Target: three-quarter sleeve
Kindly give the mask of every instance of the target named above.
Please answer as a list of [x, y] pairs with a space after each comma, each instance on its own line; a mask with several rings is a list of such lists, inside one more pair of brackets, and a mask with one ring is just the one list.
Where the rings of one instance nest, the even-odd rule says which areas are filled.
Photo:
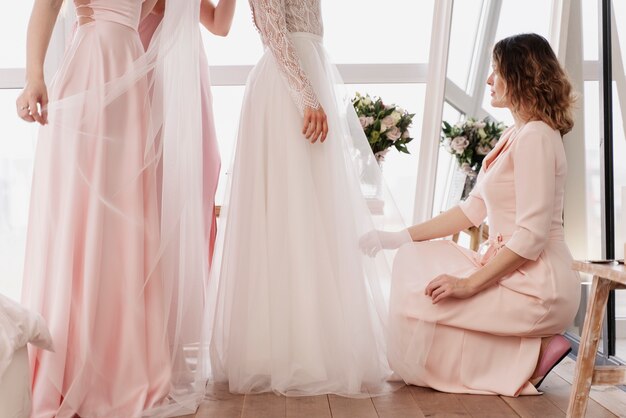
[[554, 143], [555, 139], [533, 129], [529, 129], [516, 140], [513, 158], [516, 207], [516, 227], [512, 236], [505, 245], [519, 255], [530, 260], [536, 260], [543, 250], [549, 238], [549, 234], [556, 197], [556, 155]]
[[487, 215], [487, 209], [483, 198], [481, 194], [481, 181], [485, 171], [481, 170], [476, 180], [476, 184], [468, 197], [464, 201], [459, 204], [459, 207], [474, 226], [478, 226], [483, 222]]
[[302, 67], [294, 46], [289, 38], [285, 16], [285, 0], [250, 0], [254, 16], [255, 23], [262, 37], [264, 43], [269, 49], [273, 55], [279, 68], [282, 77], [285, 81], [292, 97], [302, 115], [306, 106], [316, 109], [320, 107], [318, 99], [307, 76]]

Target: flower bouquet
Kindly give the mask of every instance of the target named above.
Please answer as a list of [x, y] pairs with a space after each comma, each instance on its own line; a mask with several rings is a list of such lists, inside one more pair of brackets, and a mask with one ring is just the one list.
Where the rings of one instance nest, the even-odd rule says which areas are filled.
[[405, 110], [395, 105], [385, 105], [381, 99], [376, 97], [373, 98], [368, 95], [363, 96], [357, 92], [352, 102], [362, 127], [378, 163], [384, 161], [385, 156], [391, 147], [395, 147], [399, 151], [405, 153], [410, 153], [406, 145], [414, 139], [410, 137], [409, 128], [412, 124], [412, 120], [415, 114], [410, 114]]
[[440, 141], [443, 147], [456, 158], [459, 168], [466, 176], [466, 183], [463, 192], [462, 199], [466, 198], [474, 184], [477, 176], [481, 168], [483, 160], [488, 153], [494, 148], [505, 128], [504, 123], [492, 121], [488, 118], [477, 120], [469, 117], [466, 121], [457, 123], [453, 125], [443, 120], [442, 132]]

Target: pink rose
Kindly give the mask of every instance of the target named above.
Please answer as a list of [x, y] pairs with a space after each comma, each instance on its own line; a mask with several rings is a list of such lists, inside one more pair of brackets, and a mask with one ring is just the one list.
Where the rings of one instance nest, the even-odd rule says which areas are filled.
[[452, 139], [450, 146], [457, 154], [462, 155], [465, 150], [469, 144], [469, 142], [467, 138], [463, 136], [459, 136]]
[[482, 155], [482, 156], [486, 155], [491, 151], [491, 147], [488, 145], [480, 145], [476, 147], [476, 154], [478, 155]]
[[388, 148], [384, 150], [376, 153], [375, 156], [376, 159], [379, 163], [385, 160], [385, 155], [389, 152], [389, 148]]
[[396, 126], [394, 126], [388, 131], [386, 133], [387, 138], [392, 141], [395, 142], [400, 138], [402, 134], [400, 129]]
[[364, 129], [373, 124], [374, 120], [374, 118], [370, 116], [370, 117], [361, 116], [360, 118], [359, 116], [359, 120], [362, 127]]
[[395, 126], [397, 122], [395, 120], [392, 116], [393, 115], [389, 115], [382, 119], [381, 124], [381, 132], [384, 132], [391, 128]]

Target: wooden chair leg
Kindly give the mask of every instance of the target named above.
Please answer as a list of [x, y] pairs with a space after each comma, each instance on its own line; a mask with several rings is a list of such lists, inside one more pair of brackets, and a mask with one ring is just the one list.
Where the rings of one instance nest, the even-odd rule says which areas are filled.
[[585, 321], [581, 337], [574, 379], [572, 386], [568, 408], [567, 417], [577, 418], [584, 416], [586, 409], [594, 372], [595, 358], [599, 342], [602, 332], [602, 326], [606, 308], [609, 293], [613, 288], [612, 282], [594, 275], [591, 293], [588, 302]]
[[480, 235], [481, 233], [478, 227], [472, 227], [469, 229], [470, 237], [470, 249], [473, 251], [478, 251], [480, 244]]

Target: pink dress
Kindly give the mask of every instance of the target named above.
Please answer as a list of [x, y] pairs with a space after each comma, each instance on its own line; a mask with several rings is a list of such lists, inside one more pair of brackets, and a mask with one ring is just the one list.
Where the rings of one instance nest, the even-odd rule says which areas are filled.
[[51, 107], [48, 125], [41, 129], [35, 160], [26, 253], [23, 301], [30, 308], [42, 314], [50, 329], [55, 352], [34, 349], [31, 353], [34, 418], [80, 417], [126, 418], [138, 416], [143, 410], [157, 405], [169, 393], [171, 381], [170, 353], [163, 309], [163, 289], [160, 272], [156, 265], [159, 242], [156, 171], [154, 149], [146, 145], [147, 79], [141, 78], [123, 93], [104, 95], [100, 89], [109, 82], [123, 75], [144, 52], [137, 30], [142, 0], [92, 0], [76, 2], [79, 14], [91, 16], [90, 21], [79, 26], [61, 67], [49, 89]]
[[[203, 154], [203, 193], [206, 218], [205, 225], [205, 232], [209, 245], [209, 264], [212, 260], [217, 230], [215, 211], [215, 196], [218, 184], [221, 161], [216, 135], [212, 106], [213, 100], [211, 90], [211, 86], [208, 69], [208, 62], [202, 45], [200, 51], [200, 77], [202, 108]], [[152, 12], [140, 22], [138, 32], [146, 50], [156, 30], [163, 19], [163, 14]]]
[[[572, 322], [578, 308], [580, 297], [580, 277], [571, 269], [572, 257], [564, 241], [562, 213], [567, 164], [561, 135], [543, 122], [530, 122], [517, 131], [512, 128], [505, 132], [495, 149], [487, 156], [476, 186], [468, 198], [459, 206], [476, 227], [487, 217], [489, 221], [491, 236], [489, 250], [482, 256], [445, 240], [408, 244], [401, 248], [394, 262], [391, 305], [389, 357], [393, 369], [408, 383], [453, 393], [497, 394], [512, 396], [539, 393], [529, 381], [538, 361], [541, 337], [562, 333]], [[434, 305], [424, 293], [424, 286], [441, 273], [467, 277], [491, 259], [503, 245], [528, 260], [516, 271], [506, 276], [497, 284], [468, 299], [449, 299]]]

